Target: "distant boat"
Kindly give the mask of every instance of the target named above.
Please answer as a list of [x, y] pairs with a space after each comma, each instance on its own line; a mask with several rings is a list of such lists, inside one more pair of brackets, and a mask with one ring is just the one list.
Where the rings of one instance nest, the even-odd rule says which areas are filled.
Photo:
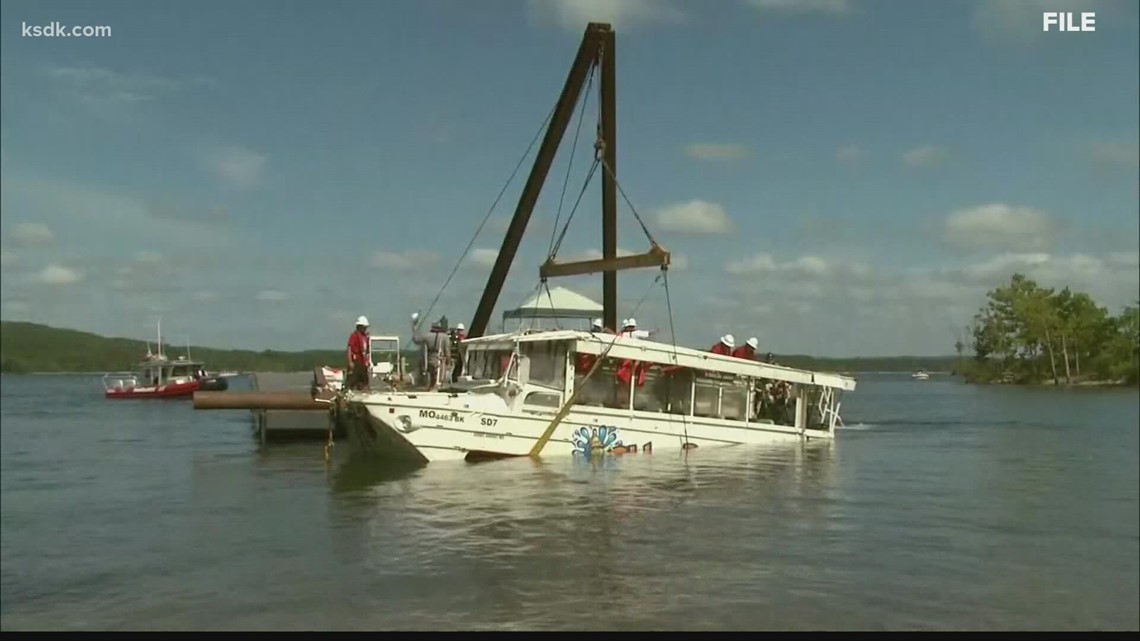
[[106, 399], [163, 398], [191, 397], [200, 389], [222, 391], [229, 386], [223, 378], [207, 376], [204, 362], [189, 358], [189, 346], [186, 355], [170, 361], [162, 352], [161, 321], [158, 327], [158, 353], [152, 353], [148, 345], [146, 358], [136, 365], [136, 371], [106, 373], [103, 378]]
[[928, 380], [930, 377], [929, 373], [923, 370], [914, 371], [911, 375], [912, 379], [919, 380]]

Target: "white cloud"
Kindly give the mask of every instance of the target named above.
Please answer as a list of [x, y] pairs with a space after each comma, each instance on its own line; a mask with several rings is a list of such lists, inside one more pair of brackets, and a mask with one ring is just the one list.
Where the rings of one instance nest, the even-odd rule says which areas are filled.
[[689, 157], [697, 160], [708, 161], [737, 160], [747, 158], [750, 154], [748, 147], [742, 144], [724, 143], [700, 143], [687, 146], [684, 153]]
[[261, 290], [255, 295], [255, 299], [260, 302], [281, 302], [288, 300], [289, 296], [285, 293], [277, 290]]
[[657, 213], [657, 222], [662, 230], [681, 233], [702, 234], [725, 234], [730, 233], [733, 227], [731, 220], [721, 205], [700, 200], [693, 200], [688, 202], [671, 205], [660, 209]]
[[820, 13], [838, 16], [848, 13], [851, 7], [849, 0], [745, 0], [746, 4], [765, 12], [771, 11], [789, 13]]
[[11, 301], [3, 301], [3, 310], [6, 315], [13, 315], [20, 316], [28, 314], [32, 310], [32, 306], [27, 301], [17, 300], [13, 300]]
[[216, 300], [218, 297], [218, 293], [210, 290], [201, 290], [195, 292], [191, 295], [191, 299], [196, 302], [207, 302]]
[[159, 238], [163, 247], [182, 246], [200, 255], [203, 247], [218, 249], [239, 240], [233, 235], [219, 234], [192, 220], [159, 218], [152, 215], [146, 202], [133, 194], [90, 184], [77, 183], [52, 177], [15, 171], [5, 171], [0, 178], [2, 211], [19, 211], [46, 222], [54, 229], [66, 229], [70, 236], [84, 239], [87, 247], [98, 251], [131, 254], [138, 247], [153, 247]]
[[862, 159], [865, 153], [858, 147], [853, 145], [848, 145], [838, 149], [836, 153], [836, 157], [839, 162], [850, 165], [856, 163]]
[[267, 155], [239, 146], [225, 146], [216, 148], [206, 152], [205, 161], [208, 167], [224, 181], [235, 188], [248, 189], [260, 184], [267, 160]]
[[1134, 140], [1130, 141], [1100, 141], [1090, 144], [1089, 151], [1090, 157], [1096, 163], [1108, 166], [1133, 167], [1140, 166], [1140, 141]]
[[729, 261], [724, 268], [727, 273], [735, 275], [779, 275], [795, 278], [811, 278], [830, 277], [840, 275], [862, 278], [870, 276], [871, 268], [860, 261], [849, 260], [839, 261], [830, 260], [814, 255], [805, 255], [790, 261], [780, 262], [769, 253], [759, 253], [751, 257]]
[[1080, 253], [1058, 255], [1041, 252], [1003, 253], [981, 262], [945, 267], [935, 271], [929, 276], [934, 280], [965, 288], [974, 287], [973, 308], [980, 307], [985, 290], [1007, 283], [1012, 273], [1021, 273], [1037, 281], [1039, 285], [1058, 289], [1068, 286], [1075, 290], [1087, 292], [1114, 313], [1118, 312], [1118, 307], [1136, 299], [1140, 288], [1140, 275], [1136, 268], [1140, 261], [1136, 253], [1115, 253], [1104, 256]]
[[37, 279], [43, 283], [53, 285], [60, 285], [76, 283], [83, 279], [83, 274], [75, 270], [56, 264], [50, 264], [37, 274]]
[[390, 271], [406, 271], [421, 268], [435, 263], [438, 259], [438, 255], [434, 252], [422, 250], [410, 250], [402, 252], [380, 251], [375, 252], [370, 259], [370, 263], [373, 268]]
[[528, 9], [532, 20], [541, 24], [555, 24], [573, 33], [582, 33], [589, 22], [610, 23], [616, 31], [631, 32], [637, 27], [659, 24], [676, 24], [685, 21], [685, 15], [669, 0], [528, 0]]
[[492, 267], [498, 258], [499, 251], [495, 249], [485, 248], [475, 248], [468, 256], [468, 260], [475, 265], [483, 267]]
[[200, 78], [189, 81], [180, 81], [144, 73], [126, 73], [92, 65], [81, 66], [50, 66], [45, 69], [46, 75], [83, 102], [96, 105], [123, 104], [154, 100], [160, 96], [177, 90], [191, 84], [204, 84], [210, 81]]
[[50, 228], [46, 224], [40, 223], [18, 223], [13, 229], [11, 233], [12, 239], [15, 243], [25, 246], [50, 244], [55, 240], [54, 234]]
[[18, 263], [18, 255], [10, 250], [0, 249], [0, 267], [9, 267]]
[[903, 154], [903, 159], [906, 165], [913, 168], [932, 167], [942, 163], [947, 157], [947, 152], [942, 148], [932, 145], [925, 145], [908, 151]]
[[952, 212], [945, 220], [944, 237], [948, 243], [965, 249], [987, 248], [1006, 249], [1020, 251], [1046, 249], [1051, 245], [1059, 229], [1057, 222], [1043, 212], [1034, 208], [997, 203], [993, 203]]
[[952, 354], [954, 339], [986, 300], [986, 291], [1007, 283], [1014, 272], [1022, 273], [1046, 287], [1085, 291], [1114, 314], [1137, 298], [1140, 287], [1140, 252], [1125, 252], [1102, 255], [1075, 253], [1009, 252], [978, 259], [974, 257], [949, 263], [906, 268], [874, 266], [849, 258], [802, 256], [782, 260], [765, 253], [729, 263], [726, 270], [742, 277], [732, 282], [732, 295], [710, 292], [700, 299], [701, 309], [715, 311], [717, 318], [731, 319], [722, 330], [739, 336], [770, 327], [763, 335], [767, 351], [838, 355], [847, 354]]
[[159, 253], [152, 251], [141, 251], [137, 253], [135, 258], [137, 262], [145, 264], [156, 264], [162, 262], [163, 256]]
[[1135, 268], [1140, 267], [1140, 252], [1134, 251], [1130, 252], [1114, 252], [1109, 254], [1107, 258], [1108, 264], [1115, 266], [1130, 268]]

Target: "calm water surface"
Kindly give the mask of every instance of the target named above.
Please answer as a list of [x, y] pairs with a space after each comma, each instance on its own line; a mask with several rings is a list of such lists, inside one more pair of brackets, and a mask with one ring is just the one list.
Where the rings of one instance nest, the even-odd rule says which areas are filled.
[[0, 606], [2, 629], [1140, 629], [1140, 412], [1136, 390], [1046, 390], [973, 388], [950, 380], [867, 375], [842, 406], [849, 425], [833, 443], [644, 454], [593, 462], [570, 458], [433, 465], [417, 470], [394, 470], [348, 456], [344, 443], [326, 465], [320, 443], [259, 447], [244, 412], [195, 412], [187, 401], [104, 401], [97, 376], [0, 377], [0, 516], [2, 520]]

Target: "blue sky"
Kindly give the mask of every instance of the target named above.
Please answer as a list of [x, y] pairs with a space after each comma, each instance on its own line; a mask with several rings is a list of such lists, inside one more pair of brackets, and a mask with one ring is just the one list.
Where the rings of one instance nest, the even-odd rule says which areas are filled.
[[[556, 99], [587, 21], [609, 21], [617, 29], [618, 177], [657, 240], [675, 254], [670, 289], [679, 342], [704, 347], [724, 332], [760, 338], [763, 350], [830, 355], [938, 354], [951, 353], [956, 336], [991, 288], [1019, 269], [1049, 286], [1085, 289], [1114, 312], [1140, 296], [1138, 150], [1138, 4], [1127, 0], [701, 0], [258, 1], [226, 2], [4, 0], [0, 46], [2, 316], [116, 335], [150, 337], [157, 316], [173, 342], [259, 349], [340, 348], [357, 314], [368, 314], [376, 331], [407, 335], [410, 312], [427, 309]], [[469, 323], [522, 186], [532, 153], [433, 312]], [[568, 131], [494, 315], [523, 301], [538, 284], [538, 266], [548, 248], [574, 131]], [[655, 271], [619, 273], [620, 318], [650, 291], [636, 314], [643, 327], [670, 331], [663, 289], [650, 289]], [[559, 254], [568, 260], [600, 249], [600, 179], [592, 181]], [[1096, 11], [1095, 33], [1042, 33], [1042, 10]], [[56, 22], [112, 28], [105, 38], [22, 38], [22, 25]], [[594, 89], [567, 191], [574, 194], [585, 178], [597, 111]], [[643, 252], [647, 243], [627, 205], [619, 204], [619, 247]], [[600, 300], [601, 275], [552, 281]]]

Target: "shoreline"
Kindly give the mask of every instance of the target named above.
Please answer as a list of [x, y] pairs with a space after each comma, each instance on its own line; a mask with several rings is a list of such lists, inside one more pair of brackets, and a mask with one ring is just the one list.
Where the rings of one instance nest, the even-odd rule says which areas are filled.
[[1114, 381], [1106, 380], [1076, 381], [1071, 384], [1062, 381], [1012, 382], [994, 381], [984, 382], [965, 380], [966, 384], [982, 386], [1000, 386], [1069, 389], [1084, 388], [1135, 388], [1140, 387], [1140, 382], [1123, 380]]

